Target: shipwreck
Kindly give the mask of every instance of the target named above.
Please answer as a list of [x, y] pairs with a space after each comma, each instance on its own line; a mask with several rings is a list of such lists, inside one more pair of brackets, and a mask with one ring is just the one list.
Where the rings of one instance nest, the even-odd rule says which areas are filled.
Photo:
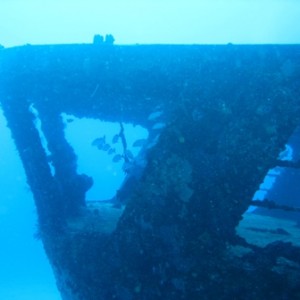
[[[298, 243], [276, 241], [264, 246], [252, 244], [237, 233], [238, 226], [250, 204], [266, 206], [272, 209], [287, 209], [270, 201], [252, 202], [253, 196], [269, 170], [277, 166], [299, 169], [299, 161], [282, 162], [277, 157], [300, 122], [300, 45], [115, 45], [108, 43], [67, 45], [30, 45], [0, 49], [0, 102], [26, 173], [28, 183], [34, 197], [38, 216], [39, 234], [52, 267], [63, 299], [80, 300], [118, 299], [122, 300], [183, 299], [240, 299], [240, 294], [245, 299], [295, 299], [300, 297], [300, 252]], [[162, 120], [155, 140], [143, 153], [144, 165], [132, 188], [124, 184], [119, 191], [127, 189], [126, 199], [120, 203], [87, 203], [86, 194], [94, 180], [87, 174], [78, 174], [76, 153], [64, 136], [63, 114], [112, 122], [141, 125], [149, 131], [154, 130], [148, 116], [161, 113]], [[38, 117], [47, 147], [47, 152], [35, 123]], [[299, 207], [288, 207], [296, 212]]]

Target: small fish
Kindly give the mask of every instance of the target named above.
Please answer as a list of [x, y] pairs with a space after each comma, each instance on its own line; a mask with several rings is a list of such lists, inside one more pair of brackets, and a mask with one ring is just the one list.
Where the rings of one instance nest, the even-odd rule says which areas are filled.
[[102, 149], [103, 147], [106, 143], [106, 136], [104, 135], [103, 137], [95, 139], [92, 143], [92, 146], [97, 146], [98, 149]]
[[115, 148], [111, 148], [106, 152], [110, 155], [116, 152], [116, 149]]
[[113, 157], [112, 161], [116, 163], [120, 161], [123, 157], [123, 155], [117, 154]]
[[127, 173], [128, 175], [132, 170], [133, 168], [133, 164], [129, 162], [124, 162], [123, 166], [122, 167], [123, 172]]
[[134, 157], [131, 151], [130, 150], [126, 150], [124, 153], [124, 157], [125, 157], [130, 160], [133, 160], [134, 158]]
[[111, 148], [109, 144], [104, 144], [102, 148], [103, 151], [107, 151]]
[[161, 123], [155, 123], [152, 128], [152, 130], [157, 130], [162, 129], [167, 125], [164, 123], [159, 122]]
[[152, 113], [148, 116], [148, 120], [151, 121], [156, 119], [163, 115], [163, 111], [157, 111]]
[[139, 139], [135, 141], [132, 145], [132, 147], [141, 147], [145, 145], [147, 141], [146, 139]]
[[115, 144], [117, 143], [119, 138], [119, 134], [115, 134], [117, 135], [114, 135], [112, 139], [112, 143]]
[[66, 121], [67, 123], [71, 123], [75, 121], [74, 120], [73, 118], [67, 118]]
[[147, 143], [146, 149], [150, 149], [156, 145], [159, 139], [160, 135], [161, 134], [157, 134], [151, 141]]

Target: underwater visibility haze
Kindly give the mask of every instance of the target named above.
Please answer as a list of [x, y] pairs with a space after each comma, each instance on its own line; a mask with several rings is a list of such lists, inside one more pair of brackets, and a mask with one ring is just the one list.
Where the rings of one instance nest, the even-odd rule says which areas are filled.
[[[21, 21], [11, 29], [15, 34], [0, 50], [0, 103], [2, 112], [0, 122], [0, 185], [1, 191], [0, 216], [1, 232], [0, 267], [0, 299], [98, 300], [211, 299], [300, 299], [300, 294], [300, 128], [300, 37], [296, 27], [290, 26], [300, 10], [294, 1], [252, 2], [252, 6], [240, 1], [195, 4], [187, 5], [180, 1], [159, 6], [156, 1], [144, 5], [129, 0], [141, 13], [134, 13], [118, 1], [112, 1], [116, 6], [105, 6], [107, 13], [118, 7], [116, 15], [98, 20], [88, 4], [81, 6], [67, 2], [59, 11], [50, 3], [46, 14], [38, 4], [32, 16], [35, 21], [44, 16], [44, 29], [34, 35], [32, 21], [28, 20], [28, 42], [19, 36]], [[61, 30], [55, 35], [48, 23], [50, 14], [57, 17], [57, 30], [68, 7], [70, 15], [64, 38]], [[171, 25], [179, 21], [181, 30], [175, 31], [158, 30], [164, 15]], [[121, 7], [133, 18], [126, 24], [127, 36], [123, 33]], [[82, 14], [89, 13], [85, 26], [74, 23], [81, 10]], [[210, 13], [212, 18], [197, 19], [200, 14]], [[243, 14], [246, 18], [239, 29], [231, 23], [238, 25]], [[156, 11], [156, 23], [147, 15]], [[278, 12], [288, 12], [291, 18], [285, 18]], [[12, 4], [4, 3], [3, 9], [8, 11]], [[268, 6], [268, 12], [255, 14]], [[220, 33], [222, 20], [224, 24], [224, 34]], [[23, 21], [31, 14], [26, 10]], [[8, 24], [3, 14], [3, 26]], [[35, 3], [29, 0], [28, 9]], [[77, 37], [73, 28], [79, 28]], [[15, 5], [24, 5], [15, 0]]]

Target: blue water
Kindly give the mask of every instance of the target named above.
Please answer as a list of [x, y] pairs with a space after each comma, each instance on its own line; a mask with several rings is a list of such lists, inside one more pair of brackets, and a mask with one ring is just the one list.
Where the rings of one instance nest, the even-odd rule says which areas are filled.
[[[119, 2], [119, 9], [115, 9], [116, 0], [106, 7], [89, 5], [92, 1], [86, 1], [82, 4], [64, 5], [58, 10], [56, 1], [48, 2], [47, 10], [45, 4], [37, 6], [36, 1], [3, 1], [0, 16], [2, 32], [0, 44], [8, 46], [30, 43], [34, 44], [55, 43], [91, 42], [93, 34], [97, 32], [112, 32], [116, 35], [117, 43], [226, 43], [300, 43], [300, 28], [296, 25], [300, 15], [300, 6], [298, 1], [240, 1], [238, 6], [235, 1], [217, 1], [219, 5], [206, 3], [205, 7], [200, 7], [196, 0], [188, 6], [186, 1], [172, 1], [172, 10], [168, 8], [169, 1], [164, 2], [152, 1], [150, 7], [140, 6], [135, 11], [125, 2]], [[41, 243], [36, 237], [36, 216], [34, 202], [26, 181], [24, 172], [2, 115], [0, 113], [0, 189], [1, 193], [0, 210], [0, 300], [25, 300], [30, 299], [59, 300], [60, 296], [57, 290], [54, 277]], [[96, 185], [88, 192], [87, 199], [98, 200], [110, 198], [123, 179], [121, 167], [107, 160], [106, 173], [101, 175], [101, 182], [109, 176], [110, 188], [100, 190]], [[89, 165], [84, 156], [79, 156], [79, 165], [80, 171], [91, 175], [97, 168], [96, 164]], [[82, 149], [79, 142], [76, 147], [78, 152], [95, 153], [96, 148]], [[98, 151], [99, 162], [103, 158], [105, 154]], [[57, 19], [53, 27], [53, 15]], [[68, 26], [66, 26], [66, 16], [68, 16]], [[112, 126], [112, 136], [115, 131]], [[300, 193], [296, 190], [294, 194]]]
[[55, 284], [55, 280], [50, 266], [43, 249], [42, 243], [35, 237], [37, 221], [33, 199], [30, 191], [26, 183], [25, 175], [12, 140], [9, 131], [6, 127], [6, 123], [1, 112], [0, 117], [0, 189], [1, 193], [0, 212], [0, 299], [11, 300], [30, 300], [34, 299], [51, 300], [59, 300], [60, 296]]
[[[4, 117], [1, 111], [0, 118], [0, 136], [1, 141], [0, 156], [0, 188], [1, 192], [0, 213], [0, 239], [1, 243], [0, 254], [0, 299], [17, 300], [37, 299], [50, 300], [59, 300], [60, 296], [55, 284], [55, 279], [53, 275], [41, 242], [36, 236], [37, 218], [33, 198], [30, 190], [26, 183], [25, 174], [17, 153]], [[111, 156], [104, 151], [100, 151], [91, 144], [95, 138], [105, 135], [108, 141], [119, 131], [119, 124], [87, 119], [80, 120], [73, 118], [73, 122], [66, 125], [65, 133], [67, 139], [74, 148], [78, 157], [78, 173], [85, 173], [97, 179], [93, 187], [86, 195], [87, 200], [106, 200], [112, 198], [124, 179], [124, 173], [122, 169], [122, 162], [114, 163]], [[129, 148], [135, 156], [139, 148], [130, 147], [137, 139], [146, 138], [148, 134], [146, 130], [139, 126], [133, 126], [126, 123], [124, 127], [128, 138]], [[100, 181], [102, 186], [97, 185]]]

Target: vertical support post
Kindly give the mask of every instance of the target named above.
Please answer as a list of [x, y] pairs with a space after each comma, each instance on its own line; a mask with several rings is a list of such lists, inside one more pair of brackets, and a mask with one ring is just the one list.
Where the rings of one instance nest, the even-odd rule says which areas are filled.
[[50, 167], [47, 160], [47, 156], [41, 142], [39, 134], [34, 123], [34, 116], [29, 110], [29, 104], [21, 95], [13, 98], [2, 99], [2, 107], [14, 140], [27, 177], [27, 181], [33, 194], [38, 213], [40, 229], [43, 232], [48, 232], [61, 231], [63, 228], [65, 217], [62, 209], [63, 203], [59, 187], [59, 182], [54, 179], [51, 173]]

